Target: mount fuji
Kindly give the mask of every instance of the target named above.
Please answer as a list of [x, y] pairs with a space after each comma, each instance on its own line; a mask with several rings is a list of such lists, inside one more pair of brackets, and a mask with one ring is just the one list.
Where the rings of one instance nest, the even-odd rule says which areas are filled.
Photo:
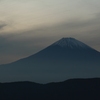
[[23, 81], [32, 81], [40, 83], [56, 82], [61, 81], [68, 79], [75, 78], [91, 78], [100, 77], [100, 52], [97, 51], [85, 44], [73, 38], [63, 38], [61, 39], [35, 54], [28, 57], [9, 64], [1, 65], [0, 66], [0, 81], [3, 82]]

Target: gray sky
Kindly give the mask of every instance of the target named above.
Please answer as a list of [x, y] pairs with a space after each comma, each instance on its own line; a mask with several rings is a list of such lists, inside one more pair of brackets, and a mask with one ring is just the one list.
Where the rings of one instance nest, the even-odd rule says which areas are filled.
[[56, 41], [63, 37], [72, 37], [77, 39], [85, 43], [99, 51], [100, 51], [100, 41], [99, 43], [100, 35], [100, 0], [0, 0], [0, 64], [11, 62], [21, 58], [26, 57], [37, 52], [42, 49]]

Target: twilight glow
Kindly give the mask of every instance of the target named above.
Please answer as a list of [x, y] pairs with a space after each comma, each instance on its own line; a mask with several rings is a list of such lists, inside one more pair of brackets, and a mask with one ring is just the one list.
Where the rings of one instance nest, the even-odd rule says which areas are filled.
[[0, 0], [0, 64], [11, 62], [24, 57], [28, 56], [37, 52], [47, 46], [58, 40], [63, 37], [73, 37], [89, 45], [99, 51], [100, 51], [100, 41], [99, 43], [100, 35], [100, 1], [98, 0], [48, 0]]

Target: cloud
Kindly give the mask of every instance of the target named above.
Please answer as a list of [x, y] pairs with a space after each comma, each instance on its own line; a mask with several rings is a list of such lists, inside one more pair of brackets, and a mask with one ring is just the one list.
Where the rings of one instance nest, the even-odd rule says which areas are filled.
[[0, 29], [4, 28], [4, 27], [8, 25], [5, 23], [6, 22], [0, 21]]
[[56, 24], [45, 26], [39, 27], [35, 29], [34, 28], [28, 29], [24, 31], [20, 31], [10, 32], [2, 33], [1, 31], [0, 40], [0, 59], [1, 59], [0, 63], [5, 63], [17, 60], [18, 59], [28, 56], [35, 53], [49, 45], [63, 37], [73, 37], [87, 44], [100, 51], [100, 41], [99, 43], [100, 37], [100, 13], [97, 13], [94, 17], [87, 20], [75, 19], [67, 21], [61, 22], [60, 22]]

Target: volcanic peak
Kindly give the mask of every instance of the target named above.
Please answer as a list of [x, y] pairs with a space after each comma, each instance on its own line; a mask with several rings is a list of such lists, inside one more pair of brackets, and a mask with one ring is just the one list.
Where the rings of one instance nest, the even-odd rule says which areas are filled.
[[79, 41], [74, 38], [68, 37], [70, 38], [63, 38], [52, 44], [54, 45], [52, 46], [57, 45], [63, 47], [77, 48], [90, 48], [90, 47], [83, 43]]

